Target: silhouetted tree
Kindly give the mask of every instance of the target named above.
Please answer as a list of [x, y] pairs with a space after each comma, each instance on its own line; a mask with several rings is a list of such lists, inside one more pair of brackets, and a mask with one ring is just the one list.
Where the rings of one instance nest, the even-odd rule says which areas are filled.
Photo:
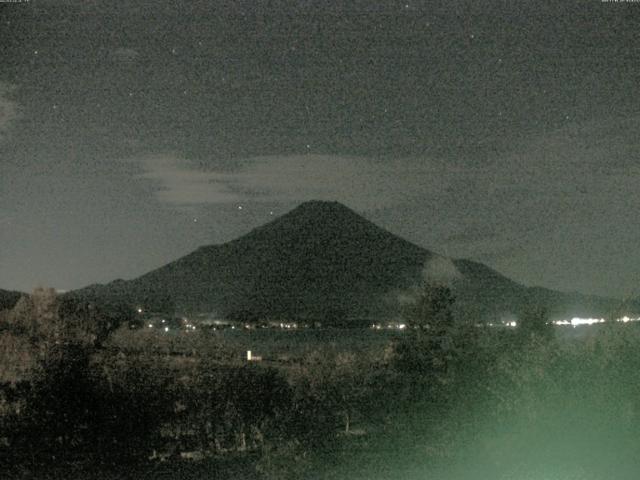
[[440, 382], [446, 382], [452, 361], [455, 356], [456, 344], [456, 336], [453, 311], [453, 305], [456, 299], [448, 285], [426, 282], [415, 301], [415, 302], [406, 306], [404, 314], [407, 330], [405, 337], [396, 346], [396, 364], [400, 370], [408, 372], [418, 373], [427, 378], [434, 378]]
[[517, 333], [521, 340], [530, 340], [533, 336], [540, 340], [549, 340], [553, 338], [554, 334], [554, 328], [552, 323], [549, 319], [547, 311], [544, 307], [537, 305], [530, 305], [524, 308], [517, 321]]

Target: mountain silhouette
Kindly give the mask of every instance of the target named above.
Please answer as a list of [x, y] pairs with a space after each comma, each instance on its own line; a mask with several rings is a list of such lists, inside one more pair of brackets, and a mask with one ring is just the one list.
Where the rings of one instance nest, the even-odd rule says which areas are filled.
[[285, 319], [317, 320], [325, 323], [352, 324], [397, 316], [403, 302], [412, 297], [425, 279], [449, 283], [456, 294], [456, 308], [461, 312], [483, 318], [516, 314], [532, 302], [545, 307], [553, 314], [604, 314], [616, 302], [610, 299], [526, 287], [477, 262], [443, 257], [388, 232], [338, 202], [309, 201], [267, 224], [257, 228], [237, 239], [220, 245], [205, 246], [177, 260], [133, 280], [117, 280], [106, 285], [94, 285], [72, 293], [83, 296], [116, 299], [159, 311], [177, 310], [195, 312], [211, 312], [221, 317], [246, 320]]

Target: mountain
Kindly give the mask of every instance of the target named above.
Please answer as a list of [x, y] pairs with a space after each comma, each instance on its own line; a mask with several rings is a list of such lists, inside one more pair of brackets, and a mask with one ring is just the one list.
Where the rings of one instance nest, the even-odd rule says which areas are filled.
[[612, 307], [614, 301], [526, 287], [477, 262], [443, 257], [396, 236], [372, 223], [338, 202], [310, 201], [237, 239], [224, 244], [203, 247], [171, 263], [130, 281], [117, 280], [106, 285], [94, 285], [72, 293], [79, 296], [109, 298], [141, 305], [148, 309], [163, 311], [174, 309], [203, 312], [213, 312], [222, 317], [252, 320], [268, 318], [311, 319], [339, 323], [389, 318], [397, 315], [402, 301], [413, 294], [425, 277], [450, 283], [456, 294], [456, 306], [460, 311], [481, 317], [516, 314], [532, 302], [547, 306], [554, 314], [601, 314]]
[[23, 295], [22, 293], [13, 291], [0, 290], [0, 311], [5, 310], [12, 309], [18, 301]]

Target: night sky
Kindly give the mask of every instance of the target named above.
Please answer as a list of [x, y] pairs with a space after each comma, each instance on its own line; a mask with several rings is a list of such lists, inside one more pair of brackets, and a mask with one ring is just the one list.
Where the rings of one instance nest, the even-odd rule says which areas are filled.
[[0, 3], [0, 288], [28, 290], [40, 285], [66, 289], [138, 276], [206, 244], [226, 242], [310, 199], [338, 200], [396, 234], [438, 253], [478, 260], [525, 284], [618, 296], [639, 294], [640, 236], [640, 2], [502, 1], [251, 1], [224, 2], [143, 0], [115, 1], [35, 0], [23, 3]]

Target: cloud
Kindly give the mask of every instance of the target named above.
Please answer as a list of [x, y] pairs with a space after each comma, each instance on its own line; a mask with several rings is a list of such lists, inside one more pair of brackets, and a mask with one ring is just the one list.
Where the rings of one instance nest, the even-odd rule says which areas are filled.
[[351, 157], [319, 155], [266, 156], [246, 159], [240, 168], [230, 173], [199, 170], [185, 160], [174, 155], [156, 155], [143, 158], [138, 161], [144, 171], [139, 177], [156, 182], [158, 198], [164, 202], [176, 205], [210, 204], [246, 201], [294, 203], [310, 199], [342, 201], [354, 208], [362, 210], [386, 207], [423, 196], [427, 190], [430, 195], [438, 195], [446, 186], [441, 177], [433, 174], [426, 165], [415, 167], [404, 161], [378, 162], [359, 157]]
[[376, 161], [361, 157], [318, 155], [296, 155], [280, 157], [260, 157], [253, 160], [248, 168], [238, 174], [238, 183], [248, 190], [261, 193], [260, 198], [265, 200], [295, 202], [311, 198], [323, 200], [337, 200], [342, 201], [357, 209], [364, 210], [386, 207], [414, 199], [428, 191], [433, 196], [447, 186], [437, 181], [431, 174], [432, 165], [425, 162], [421, 165], [414, 165], [405, 160]]
[[116, 49], [111, 52], [111, 58], [115, 61], [119, 63], [128, 64], [136, 62], [139, 56], [139, 52], [135, 49], [122, 47]]
[[4, 138], [5, 133], [9, 128], [11, 123], [19, 117], [19, 108], [17, 103], [9, 98], [11, 94], [16, 87], [12, 85], [4, 82], [0, 82], [0, 141]]
[[155, 185], [157, 198], [163, 202], [179, 206], [184, 206], [204, 204], [237, 202], [241, 199], [232, 189], [234, 178], [226, 174], [211, 172], [202, 172], [189, 165], [187, 161], [177, 156], [170, 154], [160, 154], [158, 155], [150, 155], [135, 160], [144, 171], [136, 177], [152, 181]]
[[[458, 280], [463, 278], [462, 274], [457, 268], [451, 259], [440, 255], [435, 254], [424, 261], [422, 273], [422, 279], [424, 283], [432, 283], [451, 286]], [[390, 302], [395, 303], [399, 306], [415, 305], [423, 292], [423, 285], [416, 283], [405, 289], [393, 290], [388, 293], [387, 297]]]
[[[248, 201], [294, 204], [309, 199], [338, 200], [360, 211], [384, 210], [389, 212], [401, 206], [407, 209], [419, 209], [424, 225], [437, 230], [437, 236], [458, 253], [474, 255], [494, 255], [504, 244], [521, 246], [529, 239], [531, 225], [535, 225], [538, 233], [551, 233], [560, 226], [567, 227], [578, 222], [589, 225], [602, 217], [602, 211], [628, 210], [629, 203], [637, 203], [636, 187], [640, 174], [637, 167], [638, 141], [631, 134], [640, 123], [640, 117], [597, 125], [592, 123], [574, 124], [542, 137], [533, 137], [510, 152], [481, 163], [463, 159], [456, 161], [425, 157], [377, 160], [363, 157], [332, 155], [287, 155], [244, 158], [233, 171], [217, 170], [213, 159], [208, 166], [198, 167], [177, 155], [169, 154], [143, 157], [139, 162], [143, 170], [141, 177], [155, 182], [159, 199], [167, 204], [192, 205]], [[598, 132], [619, 131], [622, 137], [612, 137]]]
[[423, 279], [428, 282], [432, 282], [448, 284], [463, 277], [462, 275], [451, 259], [439, 255], [435, 255], [425, 262], [422, 273]]

